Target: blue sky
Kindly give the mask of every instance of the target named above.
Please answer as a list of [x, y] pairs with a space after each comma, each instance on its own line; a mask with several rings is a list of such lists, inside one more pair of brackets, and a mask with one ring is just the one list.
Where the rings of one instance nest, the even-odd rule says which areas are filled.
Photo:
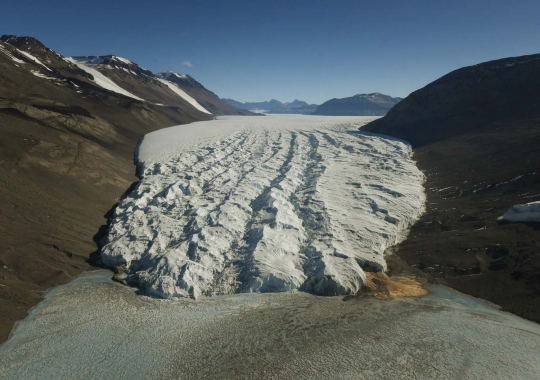
[[501, 57], [540, 53], [540, 1], [481, 0], [423, 1], [409, 0], [357, 1], [279, 1], [131, 1], [3, 0], [0, 16], [0, 34], [33, 35], [49, 47], [64, 55], [86, 55], [115, 54], [129, 59], [154, 72], [171, 70], [189, 74], [220, 96], [243, 101], [260, 101], [274, 98], [287, 102], [296, 98], [317, 103], [336, 97], [347, 97], [358, 93], [377, 92], [402, 97], [457, 68]]

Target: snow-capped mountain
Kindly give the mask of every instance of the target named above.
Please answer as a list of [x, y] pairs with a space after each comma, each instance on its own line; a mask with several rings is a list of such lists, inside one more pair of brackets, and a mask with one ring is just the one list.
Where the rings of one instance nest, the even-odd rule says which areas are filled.
[[0, 41], [0, 172], [1, 225], [0, 254], [0, 270], [2, 278], [9, 271], [10, 280], [2, 284], [1, 291], [14, 296], [0, 298], [3, 322], [0, 326], [0, 341], [8, 337], [13, 322], [26, 316], [27, 310], [41, 300], [40, 294], [48, 288], [64, 282], [88, 268], [87, 260], [90, 253], [95, 251], [107, 227], [104, 217], [134, 180], [133, 152], [141, 136], [157, 129], [198, 121], [211, 120], [218, 113], [250, 113], [242, 110], [210, 108], [211, 98], [203, 105], [181, 88], [128, 60], [115, 56], [66, 58], [50, 49], [33, 37], [1, 36]]
[[[157, 75], [129, 60], [115, 55], [63, 57], [45, 46], [34, 38], [30, 37], [9, 36], [5, 35], [0, 38], [17, 50], [12, 55], [22, 55], [24, 59], [37, 63], [40, 67], [35, 71], [40, 73], [42, 79], [55, 78], [59, 81], [64, 81], [68, 77], [135, 100], [155, 105], [172, 107], [189, 110], [188, 112], [201, 112], [205, 114], [221, 115], [230, 114], [234, 115], [247, 113], [229, 106], [218, 97], [192, 78], [188, 76], [175, 76], [172, 82], [167, 79], [170, 75]], [[200, 105], [197, 99], [201, 100], [206, 106]], [[187, 79], [182, 81], [176, 79], [183, 77]]]
[[246, 112], [229, 104], [221, 99], [214, 93], [207, 89], [192, 77], [186, 74], [181, 74], [170, 71], [156, 74], [158, 77], [173, 83], [183, 91], [198, 102], [202, 106], [214, 115], [242, 115], [251, 114], [251, 112]]
[[160, 105], [177, 106], [179, 102], [189, 104], [199, 111], [207, 114], [220, 115], [234, 115], [246, 113], [229, 106], [193, 78], [187, 75], [170, 72], [155, 74], [124, 58], [112, 55], [96, 56], [71, 57], [70, 60], [84, 70], [98, 77], [102, 75], [106, 78], [100, 78], [100, 83], [112, 90], [110, 83], [105, 84], [107, 79], [117, 84], [116, 91], [136, 99], [153, 102]]
[[358, 94], [354, 96], [340, 99], [334, 98], [320, 105], [317, 109], [314, 114], [318, 115], [341, 116], [383, 116], [396, 104], [402, 99], [400, 98], [396, 98], [379, 93], [372, 93], [368, 94]]

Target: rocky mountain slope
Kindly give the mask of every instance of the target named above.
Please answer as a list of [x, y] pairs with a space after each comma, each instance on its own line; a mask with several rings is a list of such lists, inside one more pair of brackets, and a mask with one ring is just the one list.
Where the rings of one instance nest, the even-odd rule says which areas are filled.
[[369, 94], [360, 94], [350, 97], [338, 99], [336, 98], [330, 100], [318, 106], [314, 114], [317, 115], [340, 116], [383, 116], [396, 104], [402, 99], [400, 98], [395, 98], [378, 93], [373, 93]]
[[413, 93], [398, 104], [384, 117], [367, 125], [364, 130], [395, 136], [410, 141], [413, 145], [418, 166], [427, 175], [427, 212], [412, 229], [409, 238], [399, 247], [398, 254], [409, 263], [430, 274], [435, 280], [444, 282], [463, 292], [492, 301], [523, 317], [540, 322], [540, 244], [538, 223], [511, 223], [498, 220], [512, 205], [540, 201], [540, 54], [503, 59], [479, 64], [454, 71]]
[[[108, 212], [134, 180], [133, 152], [141, 135], [156, 129], [195, 121], [212, 119], [213, 115], [201, 110], [180, 93], [181, 89], [133, 63], [115, 56], [92, 59], [67, 59], [30, 37], [2, 36], [0, 42], [0, 187], [0, 341], [7, 337], [15, 321], [24, 317], [28, 309], [40, 301], [44, 291], [89, 268], [88, 260], [105, 230]], [[215, 107], [210, 112], [228, 112]]]

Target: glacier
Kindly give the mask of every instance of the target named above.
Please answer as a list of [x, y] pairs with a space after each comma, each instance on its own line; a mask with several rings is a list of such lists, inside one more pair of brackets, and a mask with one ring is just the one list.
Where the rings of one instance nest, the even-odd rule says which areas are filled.
[[136, 159], [140, 181], [135, 188], [117, 207], [109, 231], [108, 240], [101, 253], [103, 264], [114, 268], [127, 284], [139, 287], [144, 294], [164, 298], [208, 296], [241, 292], [273, 292], [301, 290], [321, 295], [336, 295], [357, 293], [366, 278], [365, 271], [386, 271], [385, 250], [403, 239], [409, 227], [424, 210], [423, 174], [416, 167], [409, 144], [400, 140], [358, 131], [358, 127], [375, 118], [365, 117], [279, 116], [227, 117], [163, 129], [144, 136], [137, 150]]

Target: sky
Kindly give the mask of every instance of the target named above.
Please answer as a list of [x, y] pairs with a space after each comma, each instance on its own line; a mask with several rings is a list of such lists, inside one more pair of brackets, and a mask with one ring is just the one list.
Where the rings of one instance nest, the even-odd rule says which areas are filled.
[[0, 34], [31, 35], [64, 56], [113, 54], [129, 59], [154, 72], [173, 71], [190, 75], [221, 97], [232, 98], [239, 101], [260, 101], [274, 99], [291, 102], [295, 98], [318, 104], [332, 98], [339, 98], [361, 93], [380, 92], [388, 95], [404, 97], [443, 75], [461, 67], [504, 57], [540, 53], [540, 0], [464, 0], [441, 1], [433, 0], [365, 1], [361, 0], [261, 1], [188, 1], [94, 0], [90, 1], [28, 0], [2, 0], [0, 16]]

